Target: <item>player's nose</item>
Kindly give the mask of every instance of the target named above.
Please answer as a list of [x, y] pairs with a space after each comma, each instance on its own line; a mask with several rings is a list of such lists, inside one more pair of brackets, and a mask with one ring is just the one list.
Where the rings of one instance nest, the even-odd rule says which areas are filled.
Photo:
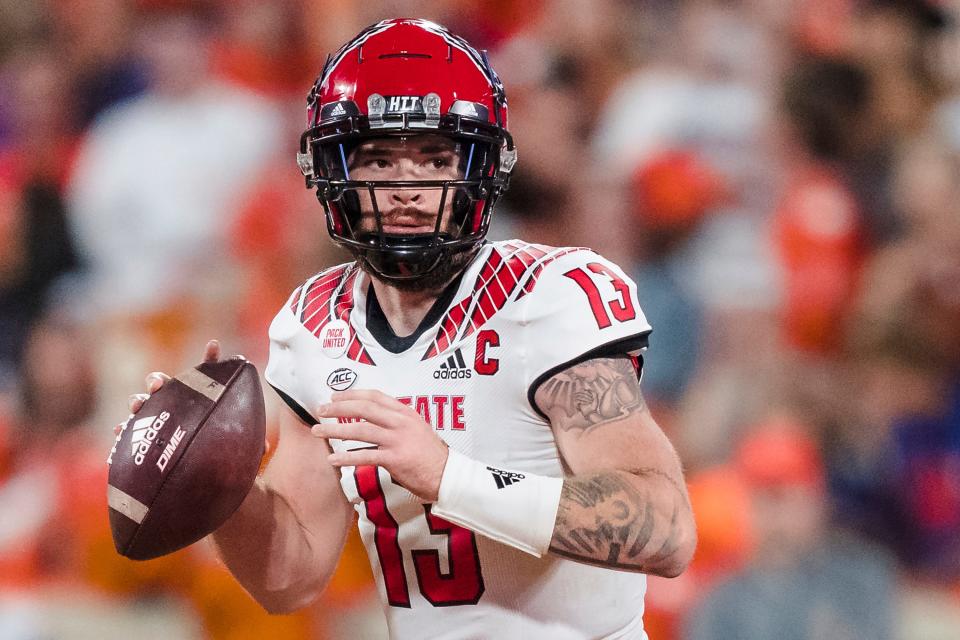
[[420, 204], [422, 203], [424, 199], [421, 190], [415, 188], [393, 189], [389, 195], [389, 200], [392, 205], [406, 206]]

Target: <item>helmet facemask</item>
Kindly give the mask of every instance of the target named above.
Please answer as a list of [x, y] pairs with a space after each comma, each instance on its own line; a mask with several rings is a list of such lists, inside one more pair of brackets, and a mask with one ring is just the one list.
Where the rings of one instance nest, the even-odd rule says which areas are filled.
[[[371, 273], [398, 286], [425, 288], [420, 281], [432, 280], [452, 262], [467, 264], [461, 257], [473, 255], [485, 237], [494, 203], [506, 189], [516, 155], [512, 139], [506, 128], [507, 108], [503, 88], [485, 55], [437, 24], [415, 19], [386, 20], [367, 28], [329, 57], [307, 100], [307, 129], [301, 137], [298, 163], [309, 187], [314, 188], [326, 214], [331, 239], [352, 252]], [[412, 155], [398, 154], [406, 160], [380, 173], [360, 164], [356, 155], [379, 145], [390, 149], [410, 145]], [[409, 163], [422, 155], [416, 146], [424, 141], [447, 150], [455, 160], [441, 171], [424, 171], [422, 165]]]
[[334, 240], [352, 252], [377, 276], [396, 283], [421, 279], [455, 254], [475, 252], [487, 233], [492, 205], [506, 186], [506, 174], [501, 170], [499, 140], [476, 132], [468, 137], [421, 129], [390, 132], [371, 130], [364, 135], [333, 133], [308, 140], [318, 198], [325, 208], [329, 234]]

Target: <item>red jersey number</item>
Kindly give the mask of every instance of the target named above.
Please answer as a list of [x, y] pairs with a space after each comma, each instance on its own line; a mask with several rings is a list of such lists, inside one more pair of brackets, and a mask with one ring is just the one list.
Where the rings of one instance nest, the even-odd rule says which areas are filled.
[[[450, 606], [476, 604], [484, 592], [484, 586], [475, 536], [473, 532], [431, 514], [429, 505], [424, 505], [425, 515], [431, 535], [446, 535], [449, 565], [449, 572], [442, 573], [439, 551], [432, 549], [414, 549], [411, 553], [421, 594], [434, 606]], [[386, 500], [380, 481], [377, 467], [371, 466], [355, 467], [354, 474], [359, 496], [364, 500], [368, 519], [375, 525], [374, 541], [383, 575], [388, 603], [392, 606], [409, 608], [411, 605], [402, 553], [398, 540], [398, 524], [386, 508]]]
[[604, 329], [613, 325], [607, 310], [611, 312], [615, 320], [622, 323], [636, 318], [636, 312], [630, 294], [629, 286], [613, 271], [608, 267], [600, 263], [592, 262], [585, 265], [588, 270], [594, 274], [606, 277], [613, 287], [617, 294], [616, 298], [604, 302], [593, 276], [582, 267], [575, 268], [563, 274], [575, 281], [586, 295], [599, 329]]

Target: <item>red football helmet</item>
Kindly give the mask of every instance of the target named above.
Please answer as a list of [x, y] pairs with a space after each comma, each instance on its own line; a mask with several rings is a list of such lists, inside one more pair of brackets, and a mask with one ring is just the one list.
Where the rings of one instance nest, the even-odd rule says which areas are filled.
[[[517, 154], [507, 127], [507, 106], [503, 87], [484, 54], [439, 25], [420, 19], [391, 19], [369, 26], [328, 59], [308, 98], [307, 128], [301, 137], [298, 163], [309, 187], [314, 187], [324, 208], [330, 236], [385, 279], [396, 281], [421, 278], [454, 254], [475, 251], [484, 240], [495, 201], [506, 189]], [[349, 157], [358, 146], [374, 138], [407, 137], [424, 134], [442, 135], [456, 146], [457, 179], [429, 180], [351, 180]], [[404, 189], [440, 191], [439, 209], [433, 233], [399, 234], [384, 233], [382, 215], [384, 202], [378, 203], [377, 194]], [[372, 206], [376, 228], [361, 230], [361, 198], [368, 209]], [[443, 225], [445, 206], [452, 222]]]

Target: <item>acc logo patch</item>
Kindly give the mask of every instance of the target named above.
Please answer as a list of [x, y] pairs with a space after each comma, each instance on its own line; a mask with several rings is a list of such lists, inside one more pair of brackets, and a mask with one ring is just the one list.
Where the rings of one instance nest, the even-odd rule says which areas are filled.
[[353, 385], [357, 378], [357, 374], [353, 370], [346, 368], [338, 368], [331, 373], [327, 379], [327, 385], [331, 388], [337, 391], [344, 391]]

